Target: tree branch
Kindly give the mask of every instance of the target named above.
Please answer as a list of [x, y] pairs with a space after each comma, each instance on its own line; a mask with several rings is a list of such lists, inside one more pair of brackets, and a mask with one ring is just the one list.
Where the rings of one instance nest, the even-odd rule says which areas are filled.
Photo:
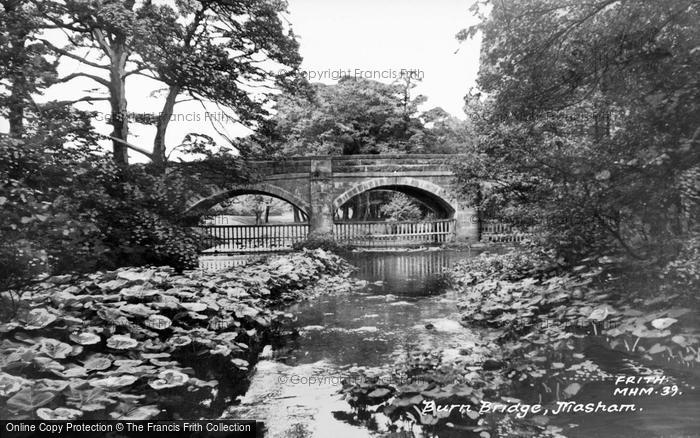
[[86, 96], [75, 100], [55, 101], [47, 103], [45, 107], [49, 108], [53, 108], [70, 105], [80, 102], [104, 101], [109, 100], [109, 97], [98, 97]]
[[147, 157], [152, 160], [153, 154], [140, 147], [132, 144], [126, 141], [110, 135], [99, 134], [102, 136], [110, 139], [124, 145], [128, 148], [146, 156]]
[[101, 30], [102, 29], [94, 29], [92, 33], [100, 46], [103, 50], [109, 57], [113, 62], [114, 53]]
[[67, 82], [75, 78], [80, 77], [86, 77], [95, 81], [107, 87], [109, 86], [109, 82], [106, 80], [97, 76], [81, 72], [77, 72], [64, 77], [57, 80], [58, 83], [62, 83]]
[[62, 55], [76, 60], [84, 64], [97, 68], [104, 69], [108, 69], [109, 66], [86, 60], [85, 58], [58, 47], [54, 45], [50, 42], [44, 39], [38, 40], [42, 42], [49, 47], [54, 51]]

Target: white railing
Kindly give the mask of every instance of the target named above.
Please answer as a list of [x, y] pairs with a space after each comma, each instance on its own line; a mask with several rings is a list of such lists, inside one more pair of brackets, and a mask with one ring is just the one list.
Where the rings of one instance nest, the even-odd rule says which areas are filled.
[[334, 236], [337, 241], [357, 246], [376, 247], [421, 245], [426, 244], [441, 244], [447, 242], [454, 236], [455, 226], [455, 219], [438, 220], [415, 222], [339, 222], [334, 225]]
[[524, 241], [532, 237], [531, 233], [521, 231], [511, 225], [495, 221], [483, 221], [481, 225], [481, 241], [488, 243], [516, 243]]
[[290, 250], [293, 244], [306, 239], [308, 232], [308, 224], [262, 225], [204, 225], [197, 228], [204, 234], [203, 241], [204, 253], [266, 252], [271, 251], [283, 251]]

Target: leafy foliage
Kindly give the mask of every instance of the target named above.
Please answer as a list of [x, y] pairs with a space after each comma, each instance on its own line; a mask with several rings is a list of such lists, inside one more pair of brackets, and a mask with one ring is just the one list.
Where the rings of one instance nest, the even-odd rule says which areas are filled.
[[423, 215], [419, 206], [406, 195], [402, 193], [393, 193], [388, 203], [380, 207], [381, 213], [386, 216], [388, 221], [413, 221], [421, 219]]
[[[374, 154], [379, 153], [419, 153], [442, 152], [452, 153], [462, 151], [466, 146], [460, 142], [466, 138], [453, 132], [467, 130], [463, 123], [448, 116], [442, 109], [434, 109], [423, 115], [418, 108], [425, 100], [424, 96], [411, 97], [411, 91], [416, 85], [409, 80], [387, 84], [371, 80], [343, 77], [336, 85], [312, 84], [308, 94], [284, 94], [277, 99], [275, 115], [250, 139], [240, 146], [251, 154], [261, 156]], [[429, 122], [438, 125], [434, 133], [428, 127]]]
[[[700, 34], [696, 25], [700, 12], [696, 4], [678, 0], [652, 4], [635, 0], [615, 2], [605, 0], [578, 4], [562, 1], [479, 2], [477, 12], [488, 2], [491, 11], [481, 24], [461, 34], [463, 38], [480, 31], [484, 37], [478, 90], [466, 98], [479, 134], [478, 152], [462, 165], [463, 179], [486, 216], [497, 216], [522, 227], [538, 226], [540, 233], [570, 261], [598, 253], [619, 251], [634, 259], [671, 259], [693, 225], [686, 218], [693, 207], [683, 202], [682, 176], [699, 166], [700, 100], [698, 82]], [[481, 181], [487, 181], [480, 200], [475, 192]]]
[[37, 41], [37, 37], [41, 30], [42, 24], [37, 12], [35, 2], [27, 0], [2, 0], [0, 4], [0, 59], [0, 78], [5, 82], [0, 93], [0, 114], [8, 120], [10, 133], [15, 136], [22, 136], [24, 129], [26, 108], [34, 106], [33, 95], [42, 92], [56, 80], [55, 65], [48, 59], [49, 52], [43, 44]]
[[287, 203], [277, 198], [261, 195], [243, 195], [227, 200], [217, 205], [212, 212], [218, 214], [226, 214], [238, 216], [255, 216], [255, 224], [268, 223], [270, 215], [277, 215], [291, 210], [291, 206]]
[[348, 244], [343, 244], [331, 238], [316, 236], [318, 237], [310, 237], [302, 241], [293, 244], [293, 250], [297, 251], [302, 250], [310, 250], [319, 249], [332, 252], [333, 253], [340, 254], [353, 250], [352, 246]]
[[[113, 159], [122, 164], [128, 164], [128, 149], [148, 157], [154, 164], [154, 170], [164, 172], [168, 159], [165, 141], [168, 124], [181, 93], [203, 105], [214, 104], [226, 120], [252, 126], [268, 113], [266, 103], [279, 90], [295, 90], [300, 82], [296, 70], [300, 62], [295, 36], [283, 23], [281, 14], [285, 12], [286, 2], [268, 0], [240, 1], [223, 0], [159, 3], [134, 1], [8, 0], [1, 3], [3, 12], [0, 27], [8, 37], [0, 39], [0, 51], [3, 61], [0, 77], [8, 82], [9, 96], [0, 100], [0, 106], [9, 110], [13, 136], [21, 134], [24, 109], [34, 106], [33, 98], [46, 87], [82, 79], [97, 84], [106, 94], [99, 94], [96, 88], [53, 105], [67, 106], [82, 102], [105, 101], [109, 102]], [[129, 143], [130, 117], [127, 104], [127, 76], [140, 75], [157, 81], [166, 88], [162, 110], [157, 118], [140, 117], [138, 122], [157, 125], [153, 150]], [[65, 59], [80, 62], [80, 71], [58, 77], [55, 68]], [[65, 36], [66, 45], [59, 44], [51, 33], [60, 30]]]
[[166, 264], [182, 269], [196, 265], [199, 236], [178, 221], [188, 201], [206, 181], [199, 181], [196, 172], [184, 171], [153, 175], [144, 166], [118, 167], [106, 156], [98, 152], [92, 143], [75, 143], [70, 148], [59, 145], [68, 137], [48, 138], [40, 132], [35, 136], [22, 140], [0, 137], [0, 201], [5, 219], [0, 226], [0, 236], [5, 243], [0, 251], [2, 287], [7, 287], [18, 281], [24, 281], [40, 273], [87, 272], [100, 269], [131, 265]]
[[[184, 94], [203, 103], [215, 102], [222, 113], [226, 107], [233, 111], [225, 117], [248, 126], [260, 123], [267, 112], [265, 105], [276, 88], [295, 90], [297, 85], [296, 69], [301, 61], [293, 32], [286, 33], [280, 15], [286, 8], [285, 2], [257, 0], [253, 1], [198, 1], [176, 4], [175, 9], [169, 5], [146, 4], [140, 11], [141, 17], [147, 17], [157, 25], [134, 49], [142, 56], [135, 63], [168, 86], [168, 91], [161, 114], [156, 121], [157, 130], [152, 157], [157, 162], [165, 161], [165, 133], [178, 96]], [[264, 94], [255, 95], [249, 91], [254, 88], [264, 90]], [[265, 63], [259, 62], [264, 57]]]
[[113, 418], [134, 419], [192, 417], [215, 417], [245, 386], [246, 374], [278, 322], [287, 317], [283, 312], [269, 309], [272, 304], [300, 298], [319, 281], [322, 274], [345, 276], [350, 268], [342, 259], [318, 250], [257, 261], [216, 274], [193, 271], [178, 275], [170, 268], [130, 268], [79, 276], [54, 276], [19, 292], [25, 310], [10, 321], [0, 325], [3, 340], [0, 346], [0, 414], [4, 418]]
[[[549, 408], [559, 401], [571, 399], [589, 387], [598, 388], [606, 384], [603, 393], [614, 390], [614, 378], [620, 369], [635, 369], [639, 375], [665, 375], [664, 384], [649, 384], [662, 392], [662, 386], [690, 391], [697, 383], [697, 377], [689, 376], [686, 370], [700, 362], [697, 326], [697, 296], [688, 301], [681, 293], [662, 292], [647, 278], [640, 282], [647, 289], [629, 290], [630, 278], [620, 278], [620, 268], [608, 257], [590, 260], [576, 267], [567, 266], [550, 251], [524, 248], [502, 254], [486, 253], [460, 263], [451, 272], [454, 287], [460, 292], [459, 310], [463, 323], [476, 338], [458, 351], [458, 355], [448, 349], [437, 351], [429, 345], [411, 345], [391, 363], [376, 368], [352, 367], [341, 391], [354, 410], [353, 417], [369, 427], [377, 420], [389, 417], [391, 430], [411, 430], [418, 425], [425, 433], [437, 433], [454, 428], [473, 430], [476, 436], [562, 436], [568, 426], [551, 426], [547, 415], [519, 414], [486, 414], [478, 412], [484, 402], [539, 404]], [[442, 406], [467, 405], [471, 410], [430, 410], [430, 401]], [[487, 331], [479, 332], [477, 327], [486, 327]]]

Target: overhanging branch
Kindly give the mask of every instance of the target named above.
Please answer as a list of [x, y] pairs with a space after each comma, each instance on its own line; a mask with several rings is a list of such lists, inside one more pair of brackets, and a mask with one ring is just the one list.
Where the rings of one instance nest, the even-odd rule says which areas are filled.
[[128, 148], [137, 152], [144, 155], [153, 161], [153, 154], [138, 146], [132, 144], [126, 141], [110, 135], [101, 134], [102, 136], [110, 139], [124, 145]]

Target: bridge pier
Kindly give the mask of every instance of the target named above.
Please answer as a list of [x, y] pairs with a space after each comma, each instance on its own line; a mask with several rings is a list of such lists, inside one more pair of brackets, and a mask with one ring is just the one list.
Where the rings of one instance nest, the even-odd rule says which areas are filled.
[[454, 240], [458, 243], [476, 243], [480, 241], [479, 230], [478, 217], [476, 209], [464, 206], [459, 203], [454, 214], [455, 224], [455, 235]]
[[310, 167], [309, 190], [309, 238], [333, 238], [334, 220], [333, 193], [333, 175], [332, 162], [330, 158], [324, 159], [317, 159], [311, 160]]

